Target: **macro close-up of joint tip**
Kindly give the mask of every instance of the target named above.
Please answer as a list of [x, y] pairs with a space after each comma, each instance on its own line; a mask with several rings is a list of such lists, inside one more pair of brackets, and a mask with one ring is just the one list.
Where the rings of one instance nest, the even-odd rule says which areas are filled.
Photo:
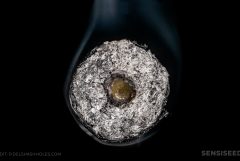
[[129, 145], [139, 142], [157, 131], [155, 126], [159, 123], [165, 113], [172, 110], [177, 96], [180, 81], [181, 69], [181, 58], [178, 37], [172, 20], [168, 17], [160, 9], [168, 6], [164, 3], [156, 0], [144, 1], [142, 0], [138, 1], [116, 0], [112, 1], [106, 0], [94, 1], [89, 24], [80, 44], [79, 48], [73, 59], [65, 84], [65, 96], [69, 109], [80, 127], [85, 129], [93, 138], [101, 143], [106, 143], [109, 145]]
[[239, 104], [238, 88], [239, 84], [238, 49], [238, 5], [226, 1], [158, 0], [81, 0], [77, 1], [38, 2], [34, 1], [2, 1], [1, 13], [2, 40], [1, 63], [1, 89], [0, 126], [0, 160], [82, 160], [86, 159], [107, 160], [170, 160], [189, 159], [194, 161], [198, 158], [209, 160], [213, 159], [240, 160]]
[[140, 138], [150, 130], [160, 120], [169, 92], [169, 75], [166, 68], [162, 66], [156, 58], [151, 52], [139, 47], [130, 41], [124, 39], [119, 41], [106, 42], [92, 50], [90, 56], [78, 66], [71, 80], [72, 81], [69, 87], [69, 94], [70, 108], [80, 120], [80, 124], [90, 131], [93, 135], [103, 142], [112, 143], [114, 145], [128, 142], [129, 144], [133, 141]]

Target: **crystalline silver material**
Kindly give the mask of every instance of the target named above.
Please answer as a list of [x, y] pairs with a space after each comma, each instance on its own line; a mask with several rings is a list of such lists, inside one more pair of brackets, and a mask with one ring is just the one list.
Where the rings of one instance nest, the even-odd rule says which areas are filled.
[[[166, 69], [149, 50], [147, 51], [135, 43], [125, 39], [118, 41], [106, 42], [92, 50], [90, 56], [78, 66], [72, 80], [70, 87], [70, 104], [76, 114], [80, 119], [83, 125], [97, 137], [110, 142], [123, 142], [127, 140], [140, 137], [150, 129], [160, 120], [164, 110], [163, 107], [165, 105], [169, 90], [169, 75]], [[136, 96], [128, 103], [117, 107], [109, 102], [107, 94], [104, 88], [104, 81], [115, 73], [120, 73], [129, 78], [134, 82], [136, 90]]]

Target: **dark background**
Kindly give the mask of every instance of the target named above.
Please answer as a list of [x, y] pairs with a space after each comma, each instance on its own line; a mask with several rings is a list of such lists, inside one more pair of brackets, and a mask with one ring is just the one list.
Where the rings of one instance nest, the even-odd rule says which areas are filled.
[[63, 153], [61, 158], [76, 157], [79, 161], [86, 157], [97, 157], [110, 159], [114, 157], [126, 159], [129, 155], [139, 158], [146, 156], [157, 158], [188, 157], [192, 156], [201, 158], [201, 150], [239, 150], [240, 141], [239, 137], [238, 86], [238, 59], [234, 59], [238, 52], [234, 21], [235, 10], [230, 8], [225, 4], [193, 1], [172, 1], [175, 12], [176, 22], [179, 34], [182, 52], [183, 68], [180, 94], [176, 109], [170, 117], [164, 120], [161, 124], [163, 130], [148, 140], [138, 145], [130, 147], [111, 147], [101, 145], [85, 134], [76, 124], [65, 103], [63, 92], [63, 86], [68, 68], [86, 29], [88, 24], [92, 1], [83, 1], [73, 3], [63, 2], [53, 3], [15, 3], [3, 5], [4, 10], [3, 19], [3, 49], [1, 62], [2, 80], [2, 87], [0, 122], [0, 151], [4, 152], [25, 151], [55, 151]]

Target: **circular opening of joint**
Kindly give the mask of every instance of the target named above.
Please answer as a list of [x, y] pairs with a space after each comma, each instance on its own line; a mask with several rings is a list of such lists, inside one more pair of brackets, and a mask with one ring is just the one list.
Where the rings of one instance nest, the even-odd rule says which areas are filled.
[[107, 80], [105, 85], [106, 85], [108, 96], [110, 100], [111, 103], [117, 106], [119, 106], [123, 104], [125, 104], [129, 102], [135, 97], [136, 93], [135, 87], [133, 82], [129, 79], [121, 75], [115, 74], [111, 76], [111, 78]]

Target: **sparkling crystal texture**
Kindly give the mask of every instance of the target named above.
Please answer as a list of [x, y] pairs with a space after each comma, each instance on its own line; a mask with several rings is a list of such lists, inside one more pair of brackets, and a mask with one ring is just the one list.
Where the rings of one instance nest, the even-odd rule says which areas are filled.
[[[71, 106], [74, 112], [79, 118], [84, 127], [96, 137], [104, 142], [122, 142], [140, 137], [153, 127], [161, 118], [169, 91], [169, 75], [167, 70], [151, 52], [145, 48], [140, 46], [135, 42], [124, 39], [116, 41], [105, 42], [101, 45], [93, 49], [87, 59], [81, 63], [76, 69], [71, 81], [69, 91], [69, 98]], [[128, 101], [117, 105], [112, 103], [111, 103], [107, 89], [106, 81], [114, 75], [121, 75], [129, 80], [134, 84], [134, 88], [120, 82], [119, 86], [121, 85], [125, 85], [125, 93], [121, 96], [124, 98], [129, 98], [134, 89], [134, 97]]]

